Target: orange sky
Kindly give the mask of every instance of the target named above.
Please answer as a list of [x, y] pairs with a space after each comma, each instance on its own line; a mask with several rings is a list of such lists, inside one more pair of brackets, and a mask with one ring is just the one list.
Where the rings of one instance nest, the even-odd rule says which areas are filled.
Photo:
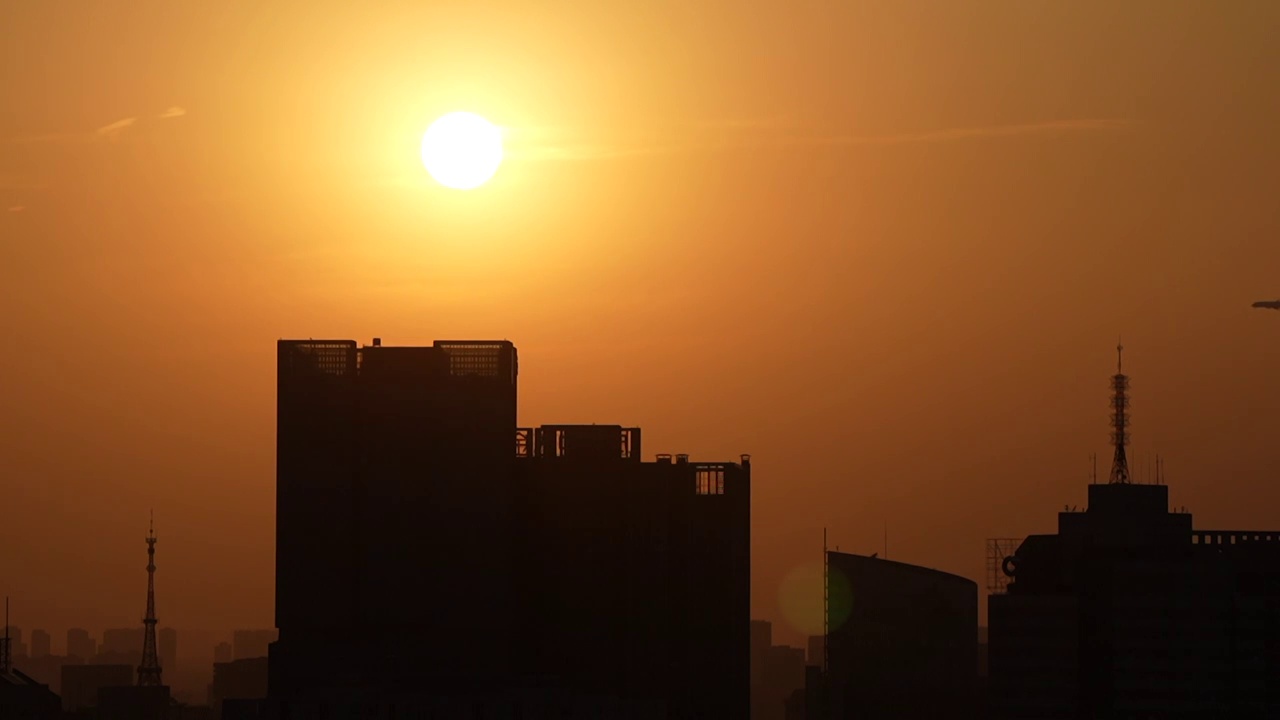
[[[0, 12], [0, 326], [11, 348], [0, 356], [0, 575], [22, 627], [66, 628], [135, 625], [143, 608], [146, 510], [156, 508], [161, 624], [218, 630], [272, 623], [275, 339], [332, 336], [406, 344], [456, 337], [507, 337], [521, 350], [521, 422], [616, 422], [644, 427], [646, 454], [683, 451], [707, 460], [754, 454], [755, 615], [781, 621], [778, 592], [789, 570], [818, 559], [823, 525], [843, 550], [879, 551], [887, 521], [891, 557], [983, 579], [983, 539], [1050, 530], [1063, 504], [1083, 504], [1090, 452], [1107, 459], [1107, 380], [1121, 332], [1133, 381], [1134, 466], [1161, 452], [1175, 504], [1190, 507], [1200, 527], [1279, 528], [1276, 430], [1280, 428], [1280, 314], [1249, 309], [1251, 301], [1280, 296], [1280, 5], [1272, 2], [643, 2], [418, 2], [124, 3], [16, 0]], [[508, 128], [509, 158], [490, 185], [468, 194], [438, 188], [419, 165], [418, 140], [432, 118], [464, 108]]]

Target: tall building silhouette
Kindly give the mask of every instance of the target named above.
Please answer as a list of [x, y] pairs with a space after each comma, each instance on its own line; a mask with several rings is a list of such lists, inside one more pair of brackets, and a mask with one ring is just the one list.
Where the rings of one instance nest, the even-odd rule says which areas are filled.
[[438, 341], [428, 347], [386, 347], [377, 340], [362, 348], [353, 341], [280, 340], [278, 347], [276, 641], [269, 650], [269, 693], [274, 703], [337, 702], [339, 697], [395, 698], [402, 711], [410, 701], [481, 717], [518, 708], [565, 708], [601, 717], [600, 707], [655, 714], [684, 709], [687, 716], [743, 716], [748, 702], [749, 463], [694, 463], [684, 456], [642, 462], [638, 429], [613, 425], [516, 428], [517, 350], [507, 341]]
[[357, 348], [355, 341], [281, 341], [279, 345], [277, 450], [277, 626], [280, 636], [271, 649], [271, 688], [274, 694], [335, 685], [332, 661], [335, 653], [349, 660], [345, 679], [355, 688], [418, 686], [422, 691], [481, 692], [510, 683], [513, 579], [497, 559], [510, 551], [513, 439], [516, 422], [517, 351], [510, 342], [437, 342], [429, 347], [383, 347], [376, 339], [372, 347]]
[[[1108, 483], [1088, 485], [1088, 508], [1058, 513], [1058, 533], [1028, 536], [1001, 563], [1008, 584], [992, 582], [995, 593], [989, 597], [988, 666], [993, 716], [1013, 718], [1140, 717], [1239, 718], [1280, 717], [1280, 687], [1273, 681], [1280, 673], [1280, 531], [1238, 531], [1194, 530], [1191, 514], [1170, 510], [1168, 488], [1157, 474], [1156, 484], [1137, 484], [1113, 470]], [[1127, 408], [1127, 378], [1118, 372], [1112, 382], [1112, 405], [1117, 417]], [[1127, 419], [1115, 424], [1116, 466], [1124, 460]]]

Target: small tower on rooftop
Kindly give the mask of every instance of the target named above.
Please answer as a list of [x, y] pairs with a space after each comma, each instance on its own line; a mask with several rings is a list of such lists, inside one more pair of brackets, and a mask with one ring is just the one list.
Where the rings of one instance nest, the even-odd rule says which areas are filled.
[[1130, 477], [1126, 449], [1129, 438], [1128, 432], [1129, 380], [1123, 372], [1122, 362], [1123, 344], [1117, 344], [1117, 372], [1111, 380], [1112, 394], [1111, 402], [1112, 410], [1111, 424], [1113, 428], [1112, 441], [1115, 448], [1113, 463], [1109, 478], [1109, 484], [1130, 484]]

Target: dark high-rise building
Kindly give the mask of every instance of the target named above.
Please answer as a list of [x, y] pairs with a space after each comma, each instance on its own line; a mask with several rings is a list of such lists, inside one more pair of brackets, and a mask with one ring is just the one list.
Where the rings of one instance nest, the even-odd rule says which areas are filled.
[[51, 654], [51, 637], [49, 633], [42, 629], [36, 629], [32, 631], [30, 641], [30, 657], [35, 658], [42, 658]]
[[429, 347], [382, 347], [378, 341], [362, 349], [350, 341], [280, 341], [278, 348], [277, 640], [269, 651], [271, 703], [290, 698], [397, 696], [401, 711], [410, 695], [442, 712], [503, 713], [519, 707], [652, 717], [744, 717], [749, 707], [749, 463], [703, 463], [667, 456], [642, 463], [639, 430], [614, 425], [516, 428], [517, 354], [510, 342], [437, 342]]
[[67, 631], [67, 655], [77, 657], [84, 662], [91, 662], [97, 654], [97, 643], [85, 629], [73, 628]]
[[530, 642], [531, 655], [522, 663], [539, 673], [533, 680], [542, 689], [621, 699], [626, 706], [657, 708], [673, 717], [746, 717], [749, 712], [750, 682], [749, 550], [750, 463], [696, 463], [683, 456], [660, 455], [656, 461], [641, 461], [641, 430], [613, 425], [551, 425], [519, 431], [516, 500], [519, 540], [515, 549], [523, 579], [522, 628]]
[[[429, 347], [382, 347], [377, 340], [372, 347], [358, 348], [354, 341], [281, 341], [278, 345], [276, 623], [280, 637], [270, 650], [272, 694], [289, 694], [346, 680], [354, 688], [414, 686], [422, 691], [483, 692], [510, 683], [513, 586], [510, 569], [499, 564], [510, 548], [517, 367], [516, 349], [510, 342], [437, 342]], [[351, 663], [338, 680], [334, 677], [332, 659], [339, 655]]]

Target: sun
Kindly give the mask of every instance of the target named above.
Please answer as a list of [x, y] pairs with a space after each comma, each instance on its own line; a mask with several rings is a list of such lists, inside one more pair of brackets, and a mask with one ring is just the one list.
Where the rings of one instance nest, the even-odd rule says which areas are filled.
[[429, 173], [440, 184], [453, 189], [468, 190], [478, 187], [488, 181], [496, 172], [503, 159], [502, 133], [499, 128], [481, 116], [467, 112], [452, 112], [439, 118], [430, 125], [424, 134], [421, 147], [422, 162]]

